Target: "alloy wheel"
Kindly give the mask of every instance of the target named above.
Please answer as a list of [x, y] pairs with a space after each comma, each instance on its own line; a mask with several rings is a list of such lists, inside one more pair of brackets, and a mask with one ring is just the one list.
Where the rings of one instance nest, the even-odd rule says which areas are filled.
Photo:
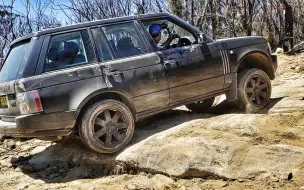
[[124, 117], [121, 111], [117, 110], [107, 109], [105, 109], [100, 112], [97, 115], [94, 120], [94, 124], [93, 133], [95, 139], [100, 142], [100, 143], [103, 147], [108, 149], [110, 148], [114, 148], [125, 140], [127, 135], [127, 131], [128, 125], [124, 118]]
[[268, 101], [270, 92], [269, 86], [261, 76], [257, 75], [256, 75], [252, 77], [251, 78], [248, 82], [245, 88], [245, 92], [250, 103], [258, 105], [262, 105], [266, 103]]

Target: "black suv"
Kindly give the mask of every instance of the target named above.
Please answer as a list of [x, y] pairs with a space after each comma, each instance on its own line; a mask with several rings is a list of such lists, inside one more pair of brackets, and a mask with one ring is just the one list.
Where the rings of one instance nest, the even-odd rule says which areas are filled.
[[[234, 102], [242, 109], [248, 112], [256, 112], [264, 107], [271, 97], [271, 85], [270, 80], [274, 79], [277, 66], [277, 57], [271, 54], [267, 41], [262, 37], [246, 37], [218, 40], [214, 41], [199, 30], [177, 17], [166, 13], [160, 13], [101, 20], [40, 31], [16, 40], [11, 44], [10, 50], [1, 67], [0, 76], [0, 133], [5, 136], [24, 137], [60, 137], [78, 133], [84, 143], [93, 150], [102, 153], [111, 153], [119, 151], [128, 144], [132, 137], [136, 121], [146, 117], [185, 104], [190, 110], [200, 111], [212, 106], [215, 96], [226, 94], [227, 101]], [[149, 31], [149, 27], [158, 23], [161, 27], [161, 39], [157, 46]]]

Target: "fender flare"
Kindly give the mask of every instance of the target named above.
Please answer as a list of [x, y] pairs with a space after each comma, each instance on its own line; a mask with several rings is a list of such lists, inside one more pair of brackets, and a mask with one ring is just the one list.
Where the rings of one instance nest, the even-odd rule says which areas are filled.
[[237, 98], [237, 93], [238, 77], [238, 73], [239, 69], [242, 65], [245, 59], [255, 54], [259, 54], [264, 56], [264, 58], [267, 58], [268, 62], [265, 63], [267, 64], [263, 64], [265, 66], [264, 68], [260, 68], [263, 67], [261, 63], [260, 65], [257, 65], [257, 67], [265, 71], [271, 79], [274, 79], [275, 77], [275, 69], [270, 56], [264, 52], [260, 50], [251, 50], [241, 55], [237, 62], [236, 70], [233, 77], [232, 82], [230, 86], [229, 90], [226, 94], [226, 99], [228, 102], [232, 102], [236, 100]]
[[78, 109], [77, 117], [77, 119], [79, 115], [81, 111], [82, 112], [84, 107], [90, 103], [90, 101], [99, 96], [105, 95], [106, 96], [110, 95], [111, 96], [115, 96], [120, 98], [122, 102], [126, 104], [129, 108], [135, 117], [136, 113], [136, 110], [134, 105], [131, 100], [131, 95], [128, 93], [124, 91], [120, 90], [113, 90], [103, 89], [99, 89], [86, 96], [86, 97], [78, 106], [77, 111]]
[[249, 51], [240, 56], [240, 57], [237, 62], [236, 71], [237, 73], [241, 67], [242, 68], [243, 65], [245, 60], [246, 59], [252, 56], [255, 59], [260, 61], [255, 62], [255, 65], [251, 67], [254, 68], [258, 68], [266, 72], [270, 79], [273, 80], [275, 77], [275, 67], [270, 56], [266, 53], [260, 50], [253, 50]]
[[238, 97], [237, 94], [237, 73], [234, 73], [231, 85], [230, 86], [229, 90], [226, 94], [226, 99], [228, 102], [232, 102], [238, 99], [236, 98]]
[[261, 50], [259, 50], [255, 49], [257, 50], [252, 50], [248, 51], [240, 56], [240, 57], [237, 62], [237, 67], [249, 56], [253, 54], [261, 54], [268, 58], [270, 61], [271, 59], [271, 57], [266, 53]]

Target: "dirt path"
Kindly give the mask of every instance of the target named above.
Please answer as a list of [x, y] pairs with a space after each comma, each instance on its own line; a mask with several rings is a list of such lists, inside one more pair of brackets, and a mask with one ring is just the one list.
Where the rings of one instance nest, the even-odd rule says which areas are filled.
[[[304, 60], [304, 54], [295, 56], [280, 56], [278, 75], [276, 80], [272, 83], [274, 87], [271, 102], [261, 114], [246, 114], [240, 113], [230, 104], [220, 101], [224, 98], [219, 98], [217, 105], [207, 113], [203, 114], [192, 113], [184, 107], [178, 108], [152, 117], [138, 123], [135, 135], [129, 147], [117, 155], [100, 155], [86, 149], [78, 139], [65, 139], [58, 143], [37, 140], [19, 141], [8, 139], [0, 143], [0, 189], [159, 189], [264, 189], [268, 188], [293, 189], [304, 189]], [[290, 173], [294, 174], [292, 180], [286, 180]]]

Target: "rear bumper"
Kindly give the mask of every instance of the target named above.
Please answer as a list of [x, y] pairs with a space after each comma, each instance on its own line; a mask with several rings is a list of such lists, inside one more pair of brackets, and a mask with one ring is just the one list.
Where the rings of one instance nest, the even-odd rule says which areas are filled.
[[0, 120], [0, 134], [5, 136], [22, 137], [47, 137], [62, 136], [66, 136], [71, 134], [75, 125], [76, 119], [76, 111], [74, 112], [63, 112], [48, 114], [36, 114], [23, 116], [19, 116], [15, 118], [15, 122], [8, 122]]

